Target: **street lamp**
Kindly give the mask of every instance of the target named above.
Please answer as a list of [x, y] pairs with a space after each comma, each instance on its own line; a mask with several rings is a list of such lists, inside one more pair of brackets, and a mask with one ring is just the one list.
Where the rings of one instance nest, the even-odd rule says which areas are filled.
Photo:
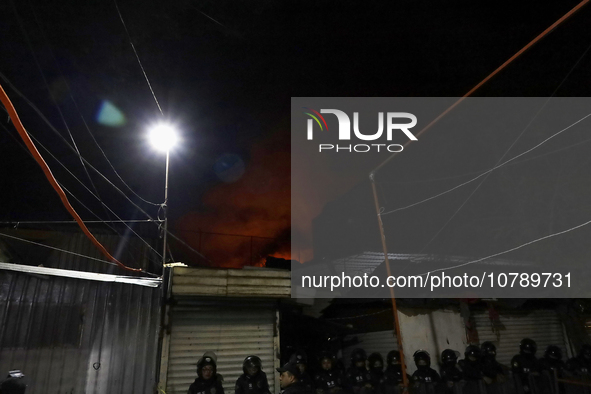
[[164, 224], [163, 247], [163, 256], [162, 254], [163, 270], [166, 263], [167, 220], [168, 188], [169, 158], [170, 149], [178, 142], [177, 133], [173, 126], [166, 124], [158, 124], [150, 129], [149, 134], [149, 139], [152, 145], [155, 149], [166, 153], [165, 187], [164, 203], [162, 204], [164, 215]]

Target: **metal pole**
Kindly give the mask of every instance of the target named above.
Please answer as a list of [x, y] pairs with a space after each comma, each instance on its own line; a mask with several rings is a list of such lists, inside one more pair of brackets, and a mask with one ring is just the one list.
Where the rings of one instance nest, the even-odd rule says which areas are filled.
[[[399, 349], [403, 384], [404, 388], [403, 392], [408, 392], [409, 383], [407, 378], [405, 360], [402, 342], [402, 336], [398, 316], [397, 306], [393, 287], [389, 286], [396, 335]], [[392, 276], [389, 263], [387, 246], [385, 240], [385, 235], [381, 215], [375, 182], [375, 173], [371, 172], [370, 177], [378, 221], [384, 255], [388, 277]]]
[[165, 180], [165, 188], [163, 208], [164, 214], [164, 221], [163, 248], [162, 259], [163, 269], [162, 274], [164, 287], [161, 302], [161, 323], [159, 336], [160, 362], [157, 374], [159, 389], [163, 391], [166, 390], [170, 347], [170, 304], [169, 300], [172, 292], [172, 284], [173, 268], [165, 266], [166, 262], [167, 220], [168, 188], [169, 162], [169, 151], [167, 148], [166, 155]]
[[162, 258], [163, 270], [166, 263], [167, 231], [167, 226], [168, 222], [167, 217], [168, 192], [169, 167], [169, 151], [167, 148], [166, 154], [166, 158], [165, 181], [165, 188], [163, 208], [164, 216], [164, 224], [163, 245], [163, 249]]

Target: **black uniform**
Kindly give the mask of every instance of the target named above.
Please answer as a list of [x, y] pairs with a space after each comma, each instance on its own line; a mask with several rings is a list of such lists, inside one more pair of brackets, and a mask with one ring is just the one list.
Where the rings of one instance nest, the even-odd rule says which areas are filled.
[[357, 367], [353, 365], [348, 369], [347, 374], [347, 379], [354, 392], [359, 392], [363, 388], [367, 386], [371, 386], [371, 376], [369, 371], [364, 367]]
[[314, 386], [315, 387], [313, 378], [306, 372], [302, 373], [301, 373], [298, 379], [301, 383], [309, 388], [309, 389], [314, 390]]
[[427, 351], [421, 350], [417, 350], [413, 356], [417, 369], [412, 376], [412, 380], [415, 385], [426, 384], [435, 384], [440, 383], [441, 379], [438, 373], [430, 367], [430, 356]]
[[566, 369], [570, 372], [579, 377], [582, 377], [586, 379], [591, 379], [591, 345], [583, 345], [578, 355], [568, 360], [566, 364]]
[[[402, 371], [402, 367], [400, 363], [400, 354], [398, 350], [393, 350], [388, 353], [387, 358], [387, 365], [381, 386], [379, 388], [379, 394], [391, 394], [397, 392], [397, 388], [403, 383]], [[411, 378], [407, 375], [409, 382]]]
[[191, 385], [188, 390], [188, 394], [224, 394], [224, 390], [221, 381], [217, 375], [214, 375], [211, 379], [205, 380], [202, 377], [198, 377]]
[[455, 351], [451, 349], [447, 349], [442, 352], [441, 361], [442, 359], [442, 366], [440, 372], [442, 381], [446, 383], [446, 387], [450, 390], [457, 383], [463, 380], [463, 373], [461, 367], [457, 363], [457, 355]]
[[482, 355], [482, 376], [489, 378], [488, 384], [491, 380], [496, 382], [500, 375], [502, 381], [505, 374], [505, 369], [496, 359], [496, 348], [492, 342], [487, 341], [481, 345]]
[[301, 382], [299, 381], [292, 384], [283, 390], [282, 394], [314, 394], [314, 392], [308, 387]]
[[[197, 364], [197, 372], [198, 378], [189, 386], [188, 394], [224, 394], [224, 390], [222, 384], [222, 380], [221, 376], [217, 374], [217, 367], [216, 360], [217, 358], [213, 352], [206, 352], [199, 360]], [[205, 366], [210, 366], [214, 369], [210, 379], [205, 380], [202, 375], [202, 371]]]
[[315, 380], [315, 386], [317, 391], [320, 391], [325, 394], [332, 393], [336, 393], [344, 390], [345, 386], [345, 378], [340, 370], [333, 368], [330, 371], [322, 370], [316, 375]]
[[537, 348], [536, 343], [527, 337], [520, 342], [520, 354], [514, 356], [511, 362], [511, 365], [514, 376], [519, 380], [523, 388], [526, 393], [531, 391], [530, 382], [530, 375], [539, 373], [539, 364], [535, 355]]
[[[373, 388], [371, 381], [371, 376], [365, 365], [367, 358], [365, 351], [359, 348], [353, 351], [351, 355], [351, 364], [346, 374], [347, 378], [347, 382], [354, 394], [362, 393], [364, 394], [368, 391], [372, 392]], [[359, 362], [363, 362], [363, 365], [359, 367], [355, 366]]]
[[301, 372], [297, 380], [309, 388], [313, 390], [314, 388], [314, 380], [307, 372], [308, 358], [306, 353], [302, 350], [297, 350], [290, 358], [290, 362], [295, 362], [298, 367], [301, 370], [300, 366], [303, 365], [306, 372]]
[[540, 370], [550, 372], [550, 375], [553, 376], [555, 371], [559, 378], [561, 378], [564, 376], [565, 364], [562, 360], [562, 353], [561, 349], [556, 346], [550, 345], [547, 349], [543, 358], [539, 360], [539, 366]]
[[370, 381], [375, 392], [377, 391], [384, 381], [384, 371], [383, 369], [384, 365], [382, 356], [378, 353], [372, 353], [368, 358], [370, 378]]
[[270, 394], [268, 382], [265, 372], [259, 370], [253, 377], [245, 373], [243, 374], [237, 379], [235, 387], [235, 394]]
[[463, 378], [468, 381], [474, 381], [481, 380], [483, 375], [482, 370], [481, 353], [480, 348], [474, 345], [469, 345], [466, 349], [464, 355], [464, 359], [458, 362], [463, 374]]
[[436, 383], [440, 383], [441, 379], [438, 373], [433, 369], [429, 367], [420, 367], [413, 373], [412, 378], [413, 382], [418, 383], [425, 383], [429, 384]]

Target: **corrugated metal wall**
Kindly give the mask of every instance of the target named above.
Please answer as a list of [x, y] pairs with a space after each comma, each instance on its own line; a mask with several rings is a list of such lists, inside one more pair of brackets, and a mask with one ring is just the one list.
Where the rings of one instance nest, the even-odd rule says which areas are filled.
[[[107, 394], [124, 393], [153, 393], [155, 387], [158, 352], [158, 336], [160, 321], [161, 288], [151, 288], [135, 285], [108, 283], [49, 276], [35, 275], [0, 270], [0, 377], [11, 369], [22, 369], [28, 383], [27, 394], [78, 393]], [[42, 261], [31, 261], [20, 255], [31, 264], [36, 263], [51, 267], [123, 274], [114, 267], [57, 252], [52, 252]], [[59, 234], [61, 247], [79, 253], [97, 256], [92, 246], [78, 234]], [[127, 252], [129, 244], [117, 237], [101, 236], [100, 240], [111, 250]], [[144, 256], [147, 252], [137, 243], [131, 249], [145, 268], [148, 264]]]
[[497, 345], [497, 360], [502, 364], [509, 366], [513, 356], [519, 353], [519, 347], [520, 341], [524, 338], [530, 338], [536, 341], [538, 350], [536, 356], [541, 358], [545, 350], [548, 345], [554, 345], [558, 346], [562, 349], [565, 359], [567, 354], [567, 343], [561, 321], [554, 310], [538, 310], [530, 313], [510, 312], [500, 314], [499, 319], [502, 327], [498, 332], [498, 336], [493, 330], [488, 311], [480, 311], [473, 314], [480, 342], [491, 341]]
[[233, 392], [237, 378], [243, 373], [242, 368], [243, 360], [250, 355], [260, 356], [268, 380], [271, 392], [275, 394], [275, 369], [278, 365], [277, 352], [277, 343], [274, 339], [278, 334], [276, 323], [276, 305], [271, 302], [260, 302], [244, 299], [230, 299], [219, 301], [193, 297], [179, 299], [177, 304], [173, 307], [167, 385], [167, 394], [186, 393], [190, 385], [196, 378], [196, 363], [205, 351], [215, 351], [218, 357], [217, 370], [224, 378], [223, 385], [226, 392]]

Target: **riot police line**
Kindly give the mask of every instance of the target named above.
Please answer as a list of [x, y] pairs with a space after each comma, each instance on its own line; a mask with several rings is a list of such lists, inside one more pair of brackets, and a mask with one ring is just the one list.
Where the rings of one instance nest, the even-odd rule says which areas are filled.
[[[504, 366], [496, 360], [496, 346], [491, 342], [484, 342], [481, 346], [469, 345], [465, 350], [463, 360], [458, 360], [459, 352], [448, 348], [441, 353], [439, 373], [431, 367], [431, 357], [427, 351], [419, 349], [414, 353], [413, 360], [417, 369], [411, 376], [407, 375], [410, 393], [422, 394], [591, 394], [591, 345], [584, 345], [577, 356], [572, 358], [565, 363], [562, 359], [562, 350], [556, 346], [548, 346], [542, 358], [536, 358], [537, 346], [533, 339], [525, 338], [520, 342], [519, 353], [512, 358], [510, 366]], [[284, 394], [400, 394], [404, 392], [402, 367], [399, 352], [393, 349], [387, 355], [385, 364], [381, 353], [372, 353], [368, 357], [363, 349], [358, 348], [351, 353], [350, 364], [347, 368], [329, 352], [321, 352], [317, 360], [316, 372], [312, 374], [307, 355], [302, 351], [296, 351], [282, 368], [277, 368], [280, 378], [280, 384]], [[267, 378], [260, 359], [256, 356], [249, 356], [243, 361], [243, 373], [236, 382], [234, 394], [270, 394]], [[217, 360], [214, 353], [208, 352], [199, 360], [197, 371], [198, 376], [187, 394], [225, 394], [215, 369]], [[204, 370], [206, 366], [212, 367], [206, 376]]]

